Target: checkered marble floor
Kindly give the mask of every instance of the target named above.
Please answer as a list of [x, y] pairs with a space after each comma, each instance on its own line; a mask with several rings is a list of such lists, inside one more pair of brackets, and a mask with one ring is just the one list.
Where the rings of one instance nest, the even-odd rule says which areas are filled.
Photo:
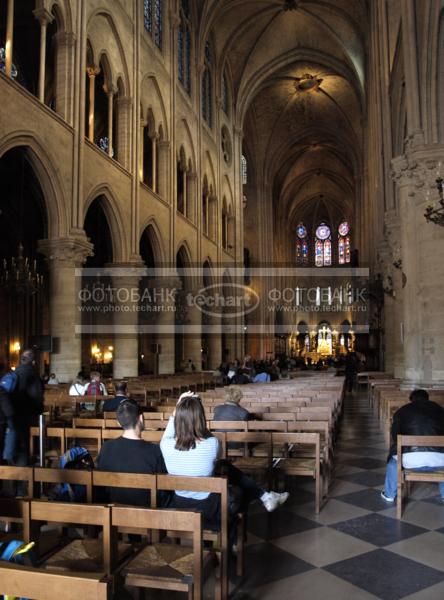
[[245, 578], [241, 581], [232, 576], [232, 600], [346, 600], [400, 600], [440, 600], [444, 598], [444, 506], [440, 504], [437, 486], [419, 483], [413, 488], [412, 499], [406, 504], [402, 521], [396, 519], [395, 508], [381, 500], [380, 493], [384, 479], [387, 450], [377, 419], [373, 416], [365, 394], [355, 394], [346, 398], [345, 411], [335, 455], [335, 472], [327, 503], [318, 516], [314, 512], [314, 486], [302, 477], [294, 482], [289, 501], [275, 513], [268, 514], [259, 506], [252, 507], [248, 525], [249, 530]]

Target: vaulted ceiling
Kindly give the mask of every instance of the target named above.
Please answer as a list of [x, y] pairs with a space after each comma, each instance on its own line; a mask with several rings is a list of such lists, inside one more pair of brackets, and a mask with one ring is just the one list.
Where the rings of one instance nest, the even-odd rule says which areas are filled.
[[310, 223], [321, 212], [324, 217], [336, 221], [345, 217], [353, 221], [359, 193], [355, 183], [361, 174], [365, 96], [366, 33], [368, 26], [368, 9], [366, 0], [201, 0], [201, 40], [212, 35], [218, 55], [229, 71], [235, 100], [237, 125], [243, 128], [246, 151], [256, 173], [263, 174], [263, 185], [267, 186], [274, 206], [275, 226], [294, 227], [301, 218]]

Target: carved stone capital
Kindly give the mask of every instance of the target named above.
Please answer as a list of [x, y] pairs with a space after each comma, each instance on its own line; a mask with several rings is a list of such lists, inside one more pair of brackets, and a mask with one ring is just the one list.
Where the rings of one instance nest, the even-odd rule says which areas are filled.
[[59, 31], [61, 32], [57, 32], [54, 36], [55, 41], [58, 47], [64, 47], [62, 46], [70, 47], [74, 47], [76, 40], [76, 36], [71, 32]]
[[95, 78], [100, 72], [100, 68], [96, 66], [91, 66], [93, 67], [87, 67], [86, 71], [89, 78]]
[[40, 240], [38, 244], [38, 251], [45, 256], [50, 264], [57, 264], [62, 263], [66, 266], [81, 267], [88, 257], [94, 255], [93, 248], [93, 244], [86, 239], [64, 238], [57, 238], [55, 239]]
[[54, 20], [54, 15], [49, 12], [46, 8], [42, 7], [33, 10], [33, 14], [35, 17], [39, 22], [41, 26], [46, 26]]

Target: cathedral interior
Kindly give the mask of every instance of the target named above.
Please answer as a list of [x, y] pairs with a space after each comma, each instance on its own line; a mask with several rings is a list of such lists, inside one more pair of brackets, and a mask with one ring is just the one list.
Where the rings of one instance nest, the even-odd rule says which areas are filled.
[[[354, 351], [367, 370], [388, 373], [406, 389], [444, 387], [444, 91], [444, 0], [27, 0], [0, 1], [0, 362], [3, 370], [17, 367], [21, 350], [32, 345], [39, 350], [39, 372], [55, 373], [60, 384], [70, 384], [78, 372], [95, 370], [112, 379], [167, 376], [189, 371], [206, 373], [248, 357], [269, 362], [285, 357], [299, 368], [326, 370]], [[301, 598], [370, 598], [423, 600], [443, 597], [440, 579], [428, 593], [377, 591], [349, 578], [328, 596], [329, 580], [340, 573], [326, 567], [312, 593], [303, 562], [323, 567], [303, 551], [293, 563], [284, 540], [261, 554], [259, 545], [272, 545], [253, 514], [257, 564], [287, 565], [290, 571], [268, 580], [257, 575], [257, 598], [290, 597], [291, 581], [301, 579]], [[365, 445], [375, 449], [374, 487], [383, 468], [384, 442], [359, 396], [346, 410], [345, 424], [359, 413], [361, 422], [341, 439], [340, 461], [346, 477], [335, 489], [335, 495], [364, 493], [364, 469], [373, 467], [351, 464], [350, 453], [362, 432], [371, 437]], [[325, 533], [325, 544], [342, 543], [332, 517], [311, 521]], [[371, 505], [353, 506], [349, 518], [381, 514]], [[304, 536], [304, 510], [291, 533]], [[444, 567], [424, 560], [431, 572]], [[284, 536], [284, 522], [274, 523]]]

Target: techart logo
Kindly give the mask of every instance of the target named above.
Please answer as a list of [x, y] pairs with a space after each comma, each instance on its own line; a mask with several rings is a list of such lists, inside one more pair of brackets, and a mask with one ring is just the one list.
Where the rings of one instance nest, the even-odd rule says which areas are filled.
[[203, 288], [195, 295], [189, 294], [187, 298], [189, 306], [196, 306], [201, 312], [210, 317], [225, 318], [234, 318], [247, 315], [257, 308], [260, 300], [257, 292], [250, 287], [242, 284], [230, 283], [219, 283], [210, 285]]

